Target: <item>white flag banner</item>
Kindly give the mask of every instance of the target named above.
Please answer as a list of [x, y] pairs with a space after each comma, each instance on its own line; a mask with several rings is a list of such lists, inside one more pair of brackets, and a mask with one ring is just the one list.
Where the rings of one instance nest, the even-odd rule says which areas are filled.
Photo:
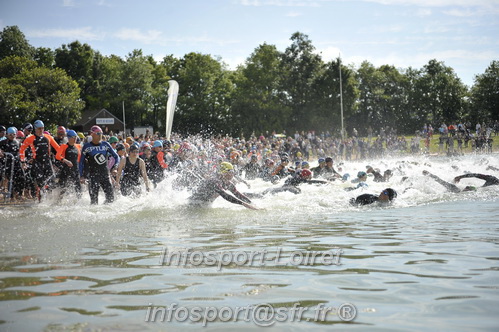
[[169, 80], [168, 83], [169, 83], [168, 96], [166, 112], [166, 139], [169, 140], [171, 135], [173, 120], [177, 98], [178, 96], [179, 87], [178, 83], [174, 80]]

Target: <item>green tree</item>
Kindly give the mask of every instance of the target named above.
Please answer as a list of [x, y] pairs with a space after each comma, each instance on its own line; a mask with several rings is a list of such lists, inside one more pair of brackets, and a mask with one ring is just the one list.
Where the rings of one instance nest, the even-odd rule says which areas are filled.
[[238, 69], [234, 76], [235, 87], [232, 106], [234, 121], [243, 132], [245, 134], [250, 134], [254, 131], [258, 134], [275, 130], [281, 132], [286, 129], [287, 121], [290, 114], [290, 109], [285, 103], [286, 97], [281, 88], [281, 82], [282, 76], [280, 70], [281, 54], [274, 45], [263, 44], [258, 47], [246, 61], [245, 66]]
[[297, 32], [290, 37], [292, 44], [286, 48], [282, 58], [283, 89], [286, 93], [288, 98], [286, 104], [292, 111], [290, 121], [287, 126], [293, 129], [312, 129], [312, 120], [316, 111], [313, 107], [314, 103], [312, 98], [314, 89], [314, 82], [324, 69], [324, 64], [319, 55], [314, 53], [315, 49], [307, 35]]
[[87, 102], [87, 96], [92, 92], [93, 76], [93, 72], [94, 50], [87, 44], [82, 44], [78, 41], [75, 41], [67, 45], [65, 44], [55, 50], [55, 63], [56, 67], [64, 69], [79, 85], [79, 86], [82, 91], [82, 98]]
[[390, 96], [385, 92], [386, 78], [383, 72], [379, 70], [373, 65], [365, 60], [358, 70], [357, 74], [359, 85], [360, 96], [359, 97], [359, 108], [353, 119], [354, 121], [361, 131], [369, 127], [375, 129], [389, 125], [390, 124], [386, 122], [389, 117], [389, 109], [390, 111], [389, 100]]
[[161, 63], [157, 64], [151, 57], [150, 61], [153, 66], [152, 75], [153, 78], [151, 86], [152, 89], [151, 94], [151, 110], [153, 111], [148, 113], [147, 122], [157, 128], [157, 131], [164, 132], [165, 127], [166, 115], [167, 92], [169, 85], [168, 81], [172, 79], [168, 74], [167, 69], [168, 68]]
[[475, 77], [475, 81], [471, 91], [472, 111], [469, 116], [470, 120], [475, 122], [482, 121], [499, 120], [499, 61], [493, 60], [483, 74], [477, 75]]
[[[5, 119], [8, 123], [20, 125], [21, 123], [40, 119], [54, 125], [61, 124], [70, 126], [76, 122], [81, 116], [80, 112], [85, 105], [80, 99], [80, 90], [76, 82], [61, 69], [53, 69], [37, 66], [35, 61], [14, 56], [0, 60], [0, 114], [0, 118]], [[16, 66], [16, 70], [11, 69]]]
[[10, 56], [18, 56], [27, 58], [32, 59], [34, 55], [35, 51], [33, 47], [29, 43], [26, 39], [24, 34], [20, 30], [17, 26], [6, 26], [0, 34], [0, 60]]
[[187, 133], [200, 133], [208, 134], [234, 132], [238, 128], [233, 128], [232, 121], [231, 106], [231, 95], [234, 87], [230, 79], [230, 75], [221, 61], [213, 58], [209, 55], [205, 55], [198, 53], [188, 53], [180, 61], [178, 72], [170, 74], [172, 78], [178, 81], [180, 89], [177, 101], [177, 109], [173, 126], [175, 131]]
[[124, 100], [122, 95], [122, 74], [125, 61], [121, 58], [115, 55], [104, 57], [100, 53], [96, 52], [94, 59], [92, 71], [93, 73], [93, 80], [90, 91], [86, 97], [87, 103], [87, 109], [92, 110], [105, 108], [116, 116], [121, 119], [122, 103]]
[[345, 131], [348, 126], [349, 120], [353, 115], [357, 107], [358, 94], [359, 94], [355, 72], [351, 69], [342, 65], [339, 58], [327, 63], [325, 67], [313, 83], [312, 102], [313, 108], [316, 112], [313, 112], [312, 124], [314, 129], [322, 131], [329, 131], [333, 130], [338, 136], [341, 135], [341, 111], [340, 88], [340, 65], [341, 67], [342, 91]]
[[452, 68], [445, 66], [443, 62], [439, 62], [434, 59], [424, 66], [415, 84], [413, 92], [416, 95], [411, 99], [418, 104], [418, 111], [423, 114], [424, 120], [439, 125], [443, 122], [450, 123], [458, 120], [463, 116], [466, 109], [466, 99], [468, 92], [466, 87], [457, 76]]
[[41, 47], [37, 47], [34, 54], [34, 59], [40, 67], [41, 66], [47, 67], [49, 68], [53, 68], [55, 64], [55, 52], [53, 51], [49, 48]]
[[127, 127], [132, 128], [135, 126], [142, 125], [144, 120], [147, 118], [149, 112], [152, 112], [152, 93], [153, 71], [153, 66], [147, 57], [143, 55], [141, 50], [135, 50], [129, 53], [123, 65], [120, 81], [121, 80], [119, 97], [125, 101], [126, 117]]

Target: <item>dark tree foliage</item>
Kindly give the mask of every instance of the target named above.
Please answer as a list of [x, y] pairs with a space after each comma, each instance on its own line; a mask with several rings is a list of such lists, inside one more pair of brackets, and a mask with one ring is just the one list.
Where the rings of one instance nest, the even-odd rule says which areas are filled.
[[476, 122], [487, 121], [491, 119], [499, 119], [499, 61], [496, 60], [491, 62], [485, 73], [475, 76], [475, 83], [472, 89], [471, 98], [472, 103], [476, 112], [469, 113], [469, 117]]
[[35, 53], [34, 47], [29, 44], [24, 35], [17, 26], [9, 26], [5, 28], [0, 33], [0, 60], [10, 56], [17, 56], [24, 57], [32, 60]]
[[[31, 119], [36, 116], [72, 124], [85, 104], [85, 110], [107, 109], [120, 119], [125, 105], [127, 127], [150, 125], [160, 132], [164, 131], [168, 80], [175, 79], [180, 85], [173, 130], [182, 133], [227, 134], [246, 137], [269, 132], [290, 132], [306, 130], [325, 131], [340, 135], [341, 121], [340, 95], [343, 101], [344, 126], [349, 135], [354, 128], [361, 134], [366, 134], [369, 127], [376, 131], [383, 127], [397, 128], [399, 134], [412, 133], [427, 122], [439, 127], [441, 123], [487, 121], [499, 119], [499, 61], [494, 59], [484, 73], [476, 76], [474, 86], [469, 90], [456, 75], [453, 69], [434, 59], [419, 69], [413, 68], [402, 69], [387, 65], [376, 67], [365, 60], [358, 68], [341, 63], [340, 58], [325, 63], [307, 35], [297, 32], [290, 37], [290, 45], [281, 53], [274, 45], [266, 44], [258, 45], [245, 63], [230, 71], [220, 58], [193, 52], [179, 58], [169, 55], [158, 62], [150, 55], [144, 55], [141, 50], [134, 50], [124, 58], [115, 55], [103, 56], [88, 45], [75, 41], [54, 50], [30, 45], [18, 27], [10, 26], [0, 32], [0, 83], [0, 112], [2, 123], [22, 118]], [[340, 92], [340, 70], [342, 90]]]

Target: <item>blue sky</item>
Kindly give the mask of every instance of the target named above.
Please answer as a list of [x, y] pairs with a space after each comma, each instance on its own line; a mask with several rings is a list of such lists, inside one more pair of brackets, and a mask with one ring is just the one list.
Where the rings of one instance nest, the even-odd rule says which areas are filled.
[[13, 25], [18, 25], [33, 46], [42, 46], [54, 49], [75, 40], [88, 44], [105, 55], [115, 54], [124, 57], [134, 49], [142, 49], [144, 54], [153, 56], [158, 60], [169, 54], [181, 57], [190, 51], [218, 56], [233, 69], [244, 61], [263, 42], [275, 45], [282, 52], [290, 43], [290, 36], [297, 31], [307, 34], [318, 52], [326, 62], [341, 54], [343, 62], [358, 67], [364, 59], [377, 66], [387, 64], [402, 68], [420, 68], [434, 58], [453, 68], [464, 83], [472, 86], [474, 75], [483, 73], [492, 60], [499, 60], [499, 0], [248, 0], [11, 0], [0, 0], [0, 28]]

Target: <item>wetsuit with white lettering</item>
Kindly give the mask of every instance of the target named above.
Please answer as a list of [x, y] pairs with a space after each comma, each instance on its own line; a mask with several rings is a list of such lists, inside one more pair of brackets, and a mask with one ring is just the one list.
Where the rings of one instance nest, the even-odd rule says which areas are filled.
[[79, 164], [79, 170], [81, 178], [85, 172], [86, 166], [84, 161], [88, 161], [88, 176], [90, 181], [89, 186], [89, 192], [91, 200], [91, 204], [98, 204], [98, 197], [99, 187], [102, 187], [106, 197], [106, 203], [114, 202], [114, 191], [110, 179], [109, 170], [107, 166], [108, 162], [108, 157], [112, 156], [115, 160], [119, 160], [119, 157], [110, 144], [106, 141], [95, 144], [92, 142], [85, 143], [82, 149]]

